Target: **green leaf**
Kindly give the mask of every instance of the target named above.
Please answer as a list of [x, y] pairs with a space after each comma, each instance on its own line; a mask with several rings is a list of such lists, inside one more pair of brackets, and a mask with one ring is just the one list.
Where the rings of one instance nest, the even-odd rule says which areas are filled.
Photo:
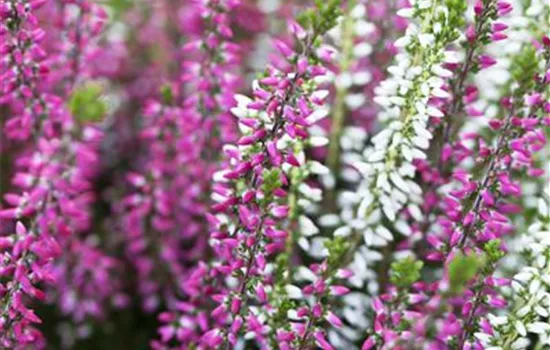
[[[446, 5], [449, 10], [448, 19], [448, 25], [449, 29], [454, 28], [458, 28], [462, 27], [465, 23], [465, 17], [464, 15], [467, 9], [467, 0], [446, 0]], [[451, 39], [454, 40], [455, 38]]]
[[262, 190], [264, 193], [266, 201], [270, 198], [274, 190], [282, 186], [282, 183], [280, 177], [280, 173], [281, 173], [280, 169], [275, 168], [273, 169], [267, 169], [263, 171], [262, 177], [263, 181], [262, 186]]
[[489, 261], [490, 264], [495, 263], [499, 260], [505, 255], [501, 248], [500, 249], [501, 244], [501, 240], [495, 239], [485, 243], [484, 247], [484, 251]]
[[390, 282], [395, 285], [399, 288], [404, 289], [408, 288], [414, 283], [419, 280], [421, 276], [420, 274], [423, 266], [423, 262], [417, 260], [413, 257], [409, 256], [401, 260], [393, 262], [391, 265], [390, 274]]
[[107, 111], [107, 104], [101, 99], [102, 93], [102, 88], [100, 84], [91, 82], [75, 89], [69, 99], [69, 109], [75, 118], [80, 122], [97, 122], [102, 120]]
[[468, 282], [473, 278], [483, 265], [483, 259], [476, 255], [464, 255], [460, 252], [449, 264], [448, 270], [450, 285], [450, 292], [455, 295], [461, 293]]
[[340, 7], [341, 0], [315, 0], [315, 8], [309, 9], [297, 16], [298, 23], [306, 29], [313, 31], [314, 35], [322, 35], [335, 26], [339, 17], [342, 15], [342, 11]]
[[274, 277], [277, 284], [284, 284], [287, 280], [286, 276], [284, 276], [288, 274], [288, 272], [289, 254], [285, 253], [280, 253], [277, 257], [275, 261]]
[[329, 268], [330, 269], [336, 268], [340, 266], [341, 261], [348, 250], [350, 243], [348, 238], [339, 236], [331, 240], [327, 240], [324, 245], [327, 249], [329, 253], [328, 260], [327, 260]]
[[171, 105], [173, 102], [174, 98], [172, 89], [170, 85], [166, 84], [161, 87], [161, 93], [164, 104], [169, 105]]
[[511, 73], [514, 81], [515, 81], [519, 84], [518, 95], [523, 95], [525, 91], [531, 89], [534, 84], [533, 78], [538, 70], [538, 61], [536, 52], [536, 48], [532, 45], [526, 45], [520, 54], [514, 57], [511, 66]]
[[121, 16], [126, 12], [134, 5], [133, 0], [109, 0], [108, 3], [112, 10], [113, 11], [112, 16], [114, 19], [118, 19]]

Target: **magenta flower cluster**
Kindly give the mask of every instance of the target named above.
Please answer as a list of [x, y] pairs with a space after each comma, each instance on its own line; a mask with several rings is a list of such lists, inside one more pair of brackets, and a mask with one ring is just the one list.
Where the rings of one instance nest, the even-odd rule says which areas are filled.
[[550, 144], [550, 3], [544, 0], [273, 1], [265, 0], [0, 0], [0, 336], [0, 349], [86, 348], [217, 349], [501, 350], [550, 348]]

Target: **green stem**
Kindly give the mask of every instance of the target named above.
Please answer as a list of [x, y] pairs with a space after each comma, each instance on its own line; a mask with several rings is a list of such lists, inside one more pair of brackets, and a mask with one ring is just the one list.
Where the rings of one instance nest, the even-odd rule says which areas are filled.
[[[345, 113], [346, 111], [345, 100], [348, 90], [347, 86], [337, 86], [335, 100], [333, 110], [330, 137], [328, 157], [327, 163], [333, 174], [337, 173], [339, 165], [340, 151], [339, 142], [342, 132], [343, 125], [345, 121]], [[349, 0], [347, 6], [347, 11], [342, 24], [342, 43], [341, 58], [339, 64], [340, 72], [347, 72], [352, 62], [353, 44], [353, 36], [354, 22], [351, 13], [355, 5], [355, 0]]]

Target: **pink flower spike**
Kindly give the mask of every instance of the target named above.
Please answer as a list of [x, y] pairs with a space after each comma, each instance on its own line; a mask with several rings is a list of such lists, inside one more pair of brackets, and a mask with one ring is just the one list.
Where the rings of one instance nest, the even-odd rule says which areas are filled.
[[541, 104], [543, 101], [542, 97], [540, 93], [533, 93], [535, 94], [528, 95], [526, 98], [526, 103], [530, 106], [535, 106]]
[[217, 329], [212, 329], [203, 335], [201, 339], [205, 344], [213, 348], [217, 347], [218, 346], [223, 343], [223, 337], [219, 334], [219, 330]]
[[19, 221], [16, 224], [16, 232], [19, 236], [23, 236], [26, 235], [27, 231], [24, 225]]
[[33, 10], [37, 10], [43, 6], [49, 0], [34, 0], [30, 2], [30, 6]]
[[476, 2], [474, 6], [474, 11], [477, 17], [478, 16], [482, 14], [484, 8], [483, 3], [481, 0], [476, 0]]
[[263, 303], [265, 303], [267, 300], [267, 295], [263, 286], [262, 285], [258, 285], [256, 289], [256, 295], [259, 301]]
[[378, 297], [374, 297], [376, 298], [373, 298], [372, 303], [373, 310], [378, 314], [380, 314], [384, 309], [382, 301]]
[[475, 26], [473, 25], [469, 25], [465, 33], [466, 37], [469, 42], [473, 42], [474, 41], [476, 37]]
[[231, 303], [231, 306], [230, 311], [234, 314], [238, 314], [239, 311], [241, 307], [241, 302], [239, 298], [234, 298]]

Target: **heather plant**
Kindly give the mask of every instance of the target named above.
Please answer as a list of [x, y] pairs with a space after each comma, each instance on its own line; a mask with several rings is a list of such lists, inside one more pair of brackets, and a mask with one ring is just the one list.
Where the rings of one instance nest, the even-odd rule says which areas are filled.
[[550, 162], [550, 4], [541, 0], [309, 0], [0, 0], [0, 349], [118, 349], [122, 348], [183, 349], [371, 349], [494, 350], [550, 348], [549, 300]]

